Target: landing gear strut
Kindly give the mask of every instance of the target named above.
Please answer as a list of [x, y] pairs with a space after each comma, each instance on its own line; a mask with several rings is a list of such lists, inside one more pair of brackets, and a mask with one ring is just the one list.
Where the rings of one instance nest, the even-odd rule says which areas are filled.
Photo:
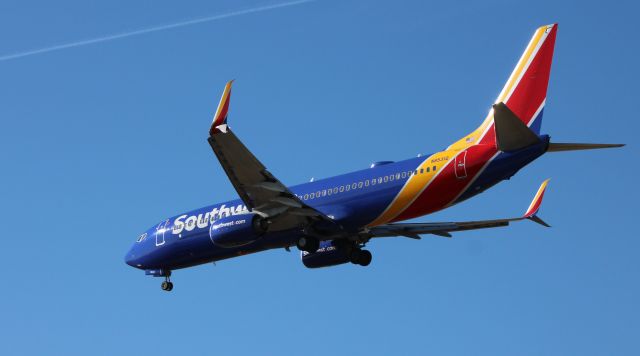
[[307, 236], [302, 236], [297, 242], [297, 246], [299, 250], [304, 251], [311, 253], [316, 252], [319, 248], [320, 243], [319, 240], [313, 237]]
[[354, 249], [351, 253], [350, 260], [351, 258], [351, 263], [360, 265], [361, 266], [367, 266], [371, 263], [372, 259], [372, 255], [370, 251], [357, 248], [358, 249]]
[[168, 275], [165, 276], [165, 281], [163, 281], [161, 285], [161, 289], [168, 292], [169, 290], [170, 292], [173, 288], [173, 284], [170, 280], [170, 276], [171, 274], [169, 271]]

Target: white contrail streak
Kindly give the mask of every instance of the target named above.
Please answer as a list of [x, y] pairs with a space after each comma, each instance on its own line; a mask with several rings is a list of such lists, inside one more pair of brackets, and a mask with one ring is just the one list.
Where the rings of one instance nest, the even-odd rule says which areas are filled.
[[96, 38], [36, 49], [28, 51], [5, 55], [0, 56], [0, 61], [4, 61], [29, 56], [76, 47], [82, 46], [139, 35], [181, 27], [224, 19], [237, 16], [287, 7], [315, 1], [316, 0], [297, 0], [288, 2], [263, 6], [206, 17], [164, 25], [122, 33], [105, 36]]

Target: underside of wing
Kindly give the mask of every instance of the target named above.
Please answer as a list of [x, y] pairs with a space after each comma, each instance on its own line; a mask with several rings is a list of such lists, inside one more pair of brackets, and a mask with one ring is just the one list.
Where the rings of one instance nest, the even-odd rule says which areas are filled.
[[333, 221], [315, 209], [305, 204], [272, 174], [266, 168], [249, 150], [231, 130], [227, 124], [231, 86], [232, 82], [228, 82], [226, 86], [211, 126], [208, 141], [225, 172], [240, 197], [250, 211], [269, 219], [272, 224], [270, 229], [277, 231], [298, 227], [303, 227], [315, 220], [320, 220], [333, 223]]

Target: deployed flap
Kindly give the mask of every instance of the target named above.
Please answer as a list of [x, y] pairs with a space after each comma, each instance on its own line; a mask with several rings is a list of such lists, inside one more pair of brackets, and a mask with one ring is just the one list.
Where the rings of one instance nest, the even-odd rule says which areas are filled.
[[550, 143], [548, 147], [547, 152], [555, 152], [566, 151], [583, 150], [596, 149], [622, 147], [625, 144], [606, 144], [584, 143]]
[[503, 102], [493, 105], [496, 139], [498, 149], [506, 152], [515, 151], [541, 142], [540, 138], [515, 115]]

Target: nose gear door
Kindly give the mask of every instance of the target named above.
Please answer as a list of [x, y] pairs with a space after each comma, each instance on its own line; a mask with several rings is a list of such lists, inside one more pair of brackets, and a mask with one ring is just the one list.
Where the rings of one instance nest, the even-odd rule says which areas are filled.
[[169, 223], [169, 219], [167, 219], [164, 223], [160, 223], [156, 228], [155, 236], [156, 238], [156, 246], [160, 246], [164, 244], [165, 242], [165, 233], [167, 229], [167, 227]]

